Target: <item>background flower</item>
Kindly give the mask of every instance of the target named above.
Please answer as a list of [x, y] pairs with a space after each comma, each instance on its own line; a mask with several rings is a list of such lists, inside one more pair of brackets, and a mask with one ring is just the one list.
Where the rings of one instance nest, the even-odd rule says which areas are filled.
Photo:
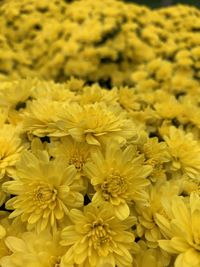
[[32, 232], [24, 232], [21, 237], [9, 236], [5, 239], [5, 243], [10, 251], [10, 255], [5, 256], [0, 259], [0, 263], [2, 267], [7, 266], [20, 267], [22, 262], [28, 267], [34, 267], [32, 266], [43, 267], [52, 267], [59, 266], [62, 256], [64, 252], [64, 248], [59, 245], [60, 237], [59, 233], [55, 233], [54, 236], [47, 232], [40, 233], [39, 235]]

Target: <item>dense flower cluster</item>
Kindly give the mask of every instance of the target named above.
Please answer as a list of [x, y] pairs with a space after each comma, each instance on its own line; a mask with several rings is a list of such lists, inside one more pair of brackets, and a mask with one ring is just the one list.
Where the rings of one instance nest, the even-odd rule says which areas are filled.
[[[0, 95], [1, 108], [0, 155], [0, 202], [7, 211], [1, 211], [0, 226], [1, 247], [0, 252], [0, 267], [21, 266], [22, 260], [29, 266], [67, 266], [136, 267], [157, 267], [178, 266], [199, 266], [198, 207], [200, 203], [200, 164], [199, 121], [194, 119], [194, 110], [198, 110], [198, 100], [193, 93], [188, 91], [183, 95], [177, 97], [171, 92], [160, 90], [144, 92], [133, 88], [123, 87], [107, 90], [96, 84], [89, 86], [83, 81], [72, 78], [63, 84], [28, 78], [1, 82]], [[188, 113], [189, 106], [192, 111]]]
[[194, 7], [179, 6], [152, 11], [146, 7], [129, 4], [114, 0], [86, 0], [72, 1], [56, 0], [50, 1], [44, 0], [38, 1], [28, 0], [8, 0], [0, 6], [0, 20], [1, 26], [0, 39], [1, 49], [0, 56], [0, 72], [3, 78], [8, 75], [15, 78], [20, 75], [20, 77], [37, 76], [47, 79], [53, 79], [57, 81], [64, 81], [72, 76], [92, 82], [97, 81], [104, 85], [111, 87], [115, 85], [136, 85], [143, 88], [157, 88], [161, 86], [178, 90], [183, 87], [187, 88], [196, 87], [195, 79], [199, 79], [200, 45], [200, 40], [198, 32], [200, 11]]
[[200, 267], [200, 261], [200, 94], [200, 51], [199, 24], [200, 12], [197, 8], [179, 5], [174, 7], [151, 10], [145, 7], [121, 2], [117, 0], [79, 0], [75, 1], [59, 0], [5, 0], [0, 6], [0, 180], [0, 267]]

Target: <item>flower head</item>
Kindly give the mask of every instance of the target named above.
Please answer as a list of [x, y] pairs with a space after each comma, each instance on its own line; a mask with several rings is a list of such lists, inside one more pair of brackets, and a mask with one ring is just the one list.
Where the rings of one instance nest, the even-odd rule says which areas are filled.
[[110, 202], [112, 205], [116, 215], [121, 219], [124, 219], [128, 217], [130, 212], [128, 204], [131, 204], [132, 201], [145, 201], [145, 188], [149, 183], [148, 179], [145, 178], [151, 173], [152, 169], [149, 165], [143, 165], [143, 158], [136, 156], [136, 152], [133, 146], [129, 145], [123, 150], [115, 143], [111, 143], [106, 146], [105, 156], [101, 151], [97, 151], [92, 154], [90, 162], [86, 163], [85, 170], [86, 175], [90, 178], [91, 183], [96, 191], [93, 197], [93, 201], [97, 203], [101, 203], [103, 201]]
[[67, 165], [71, 165], [75, 167], [78, 174], [82, 176], [83, 174], [84, 176], [83, 169], [83, 168], [86, 163], [90, 158], [90, 147], [87, 143], [74, 141], [71, 137], [64, 137], [60, 139], [60, 142], [54, 142], [48, 145], [50, 155], [54, 156], [52, 157], [57, 157], [62, 156], [66, 161]]
[[119, 143], [126, 143], [127, 140], [133, 138], [137, 136], [135, 124], [131, 120], [127, 118], [126, 114], [112, 108], [108, 107], [102, 102], [98, 103], [90, 104], [84, 106], [76, 105], [66, 105], [64, 113], [61, 120], [57, 125], [63, 128], [62, 130], [69, 133], [73, 139], [79, 142], [85, 142], [91, 145], [101, 146], [111, 139]]
[[12, 175], [15, 168], [16, 163], [19, 159], [22, 151], [23, 150], [22, 141], [19, 136], [19, 133], [17, 129], [10, 125], [5, 124], [1, 127], [0, 132], [0, 179], [4, 177], [6, 175], [10, 176]]
[[93, 104], [97, 102], [103, 102], [107, 104], [108, 106], [112, 106], [115, 102], [117, 98], [117, 90], [113, 90], [115, 89], [109, 91], [101, 87], [97, 84], [93, 84], [92, 86], [85, 86], [83, 89], [82, 95], [80, 97], [80, 104], [83, 105], [89, 104]]
[[171, 159], [171, 166], [170, 170], [173, 172], [178, 172], [182, 175], [185, 175], [190, 178], [195, 179], [199, 179], [200, 171], [200, 146], [193, 136], [192, 133], [185, 133], [183, 130], [179, 129], [174, 128], [176, 127], [171, 127], [169, 132], [169, 136], [165, 136], [164, 138], [169, 150], [170, 155]]
[[45, 151], [38, 151], [37, 157], [32, 153], [26, 150], [22, 155], [21, 159], [18, 163], [16, 169], [16, 175], [13, 180], [4, 183], [3, 187], [6, 192], [16, 195], [16, 196], [7, 201], [6, 207], [15, 210], [10, 214], [9, 218], [20, 216], [22, 221], [27, 223], [28, 227], [36, 227], [37, 231], [41, 231], [48, 227], [55, 229], [57, 226], [59, 221], [65, 217], [71, 207], [81, 207], [83, 203], [83, 195], [79, 192], [84, 189], [83, 185], [77, 179], [75, 167], [71, 166], [67, 167], [66, 163], [61, 158], [51, 161], [47, 152]]
[[63, 258], [63, 263], [67, 266], [73, 266], [73, 264], [81, 266], [95, 267], [106, 266], [131, 266], [132, 258], [130, 252], [134, 247], [134, 236], [129, 229], [134, 223], [134, 219], [122, 222], [115, 217], [110, 206], [102, 204], [99, 206], [95, 206], [93, 203], [85, 207], [83, 212], [75, 209], [70, 210], [70, 216], [72, 223], [72, 225], [65, 227], [61, 236], [63, 240], [61, 244], [65, 246], [70, 246]]
[[33, 100], [30, 104], [25, 114], [23, 124], [24, 130], [30, 135], [34, 135], [39, 137], [50, 136], [64, 136], [68, 134], [62, 132], [57, 128], [55, 123], [59, 120], [59, 116], [62, 112], [62, 101], [61, 103], [57, 101], [51, 101], [48, 99], [44, 98], [40, 98], [37, 100]]
[[158, 140], [155, 136], [154, 138], [145, 138], [144, 143], [139, 146], [138, 147], [139, 150], [143, 155], [145, 159], [145, 163], [152, 166], [153, 170], [150, 176], [150, 178], [153, 182], [158, 181], [165, 179], [165, 172], [164, 163], [169, 162], [169, 154], [167, 150], [167, 147], [165, 142], [158, 142]]
[[53, 267], [60, 266], [61, 257], [64, 252], [64, 248], [59, 245], [60, 237], [59, 231], [53, 235], [45, 231], [45, 232], [38, 234], [31, 232], [24, 232], [21, 237], [12, 236], [8, 236], [5, 240], [6, 245], [10, 251], [10, 254], [1, 258], [0, 263], [2, 267], [11, 266], [16, 267], [20, 267], [22, 263], [28, 267]]
[[140, 108], [140, 104], [138, 102], [138, 98], [133, 89], [126, 87], [120, 87], [118, 91], [119, 100], [118, 101], [122, 108], [128, 111], [132, 111], [139, 110]]
[[175, 199], [172, 204], [172, 217], [171, 221], [168, 221], [161, 216], [158, 217], [162, 229], [166, 229], [166, 232], [170, 233], [170, 235], [168, 234], [166, 240], [160, 240], [159, 243], [160, 247], [169, 253], [176, 254], [178, 255], [175, 261], [175, 267], [196, 267], [200, 266], [200, 233], [199, 229], [200, 215], [200, 198], [198, 194], [192, 192], [188, 204], [181, 196]]
[[[0, 259], [11, 254], [12, 253], [10, 249], [7, 245], [6, 242], [6, 238], [11, 235], [16, 237], [20, 237], [22, 233], [26, 230], [25, 227], [25, 226], [20, 220], [16, 220], [10, 219], [8, 217], [9, 213], [4, 211], [0, 211]], [[1, 262], [0, 264], [1, 266]]]

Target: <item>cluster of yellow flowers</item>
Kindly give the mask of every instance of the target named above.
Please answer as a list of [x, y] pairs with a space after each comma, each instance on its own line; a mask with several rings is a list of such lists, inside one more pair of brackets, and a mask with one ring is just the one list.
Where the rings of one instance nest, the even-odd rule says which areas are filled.
[[[115, 0], [96, 0], [78, 1], [67, 3], [63, 0], [53, 0], [50, 4], [48, 0], [37, 1], [28, 0], [8, 0], [0, 9], [0, 18], [1, 28], [0, 32], [10, 46], [10, 53], [5, 53], [8, 58], [7, 66], [3, 59], [0, 65], [0, 69], [14, 77], [18, 75], [25, 77], [28, 75], [36, 75], [46, 79], [53, 79], [57, 81], [63, 81], [71, 76], [80, 77], [90, 81], [106, 81], [112, 84], [119, 84], [127, 80], [130, 84], [130, 71], [137, 65], [153, 58], [154, 52], [150, 45], [146, 43], [137, 32], [141, 29], [140, 21], [145, 20], [145, 16], [149, 16], [150, 11], [148, 8], [125, 4]], [[15, 52], [18, 55], [16, 60]]]
[[200, 267], [200, 81], [200, 41], [199, 30], [200, 12], [197, 8], [179, 5], [174, 7], [151, 10], [146, 7], [123, 3], [117, 0], [79, 0], [75, 1], [57, 0], [5, 0], [0, 6], [0, 207], [0, 267]]
[[29, 78], [1, 82], [0, 93], [1, 112], [0, 117], [0, 186], [0, 202], [7, 210], [0, 213], [0, 266], [5, 267], [11, 266], [46, 267], [56, 266], [67, 267], [127, 267], [165, 267], [169, 266], [186, 267], [200, 267], [199, 239], [200, 205], [200, 185], [199, 100], [195, 97], [199, 91], [176, 96], [171, 92], [160, 90], [153, 92], [141, 92], [133, 88], [123, 87], [107, 90], [96, 84], [88, 86], [84, 81], [73, 78], [62, 84]]
[[[92, 82], [97, 82], [110, 87], [114, 85], [131, 85], [152, 88], [156, 88], [162, 85], [179, 89], [183, 84], [187, 87], [196, 86], [194, 79], [200, 79], [200, 53], [199, 20], [200, 12], [196, 7], [179, 6], [152, 11], [146, 7], [129, 4], [114, 0], [82, 0], [76, 1], [54, 0], [50, 1], [46, 0], [37, 1], [31, 0], [8, 0], [0, 6], [0, 21], [1, 25], [0, 34], [1, 51], [0, 56], [0, 72], [3, 79], [8, 75], [14, 78], [32, 76], [36, 76], [61, 82], [72, 76]], [[184, 80], [180, 79], [184, 75]]]

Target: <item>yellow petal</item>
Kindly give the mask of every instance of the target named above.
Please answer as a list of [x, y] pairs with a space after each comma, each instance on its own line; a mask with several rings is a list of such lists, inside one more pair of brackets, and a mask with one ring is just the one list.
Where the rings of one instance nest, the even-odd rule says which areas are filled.
[[5, 228], [1, 225], [0, 226], [0, 238], [1, 240], [4, 236], [5, 238], [6, 232]]
[[25, 252], [26, 249], [26, 245], [23, 240], [22, 240], [18, 238], [13, 236], [10, 236], [6, 238], [5, 242], [8, 248], [13, 252]]
[[190, 247], [188, 243], [187, 245], [187, 243], [183, 238], [179, 237], [173, 237], [171, 240], [171, 246], [176, 250], [180, 252], [184, 252], [188, 250]]
[[13, 218], [18, 216], [22, 214], [24, 212], [22, 210], [18, 209], [14, 210], [9, 216], [9, 218]]
[[113, 206], [114, 210], [114, 211], [116, 215], [120, 220], [124, 220], [125, 219], [129, 216], [130, 212], [129, 206], [125, 203], [122, 203], [116, 206]]
[[177, 251], [171, 246], [170, 241], [171, 240], [159, 240], [158, 243], [161, 248], [169, 253], [176, 253]]
[[95, 145], [100, 146], [100, 144], [98, 140], [91, 134], [87, 134], [86, 137], [86, 142], [91, 145]]
[[33, 224], [37, 222], [40, 218], [42, 214], [43, 213], [37, 213], [39, 214], [33, 213], [32, 213], [29, 218], [28, 221], [28, 223]]
[[199, 251], [198, 253], [195, 249], [191, 248], [192, 249], [187, 250], [185, 254], [184, 252], [184, 259], [183, 257], [184, 261], [189, 265], [187, 266], [200, 266], [200, 256]]
[[80, 236], [76, 231], [74, 226], [68, 226], [64, 228], [61, 234], [62, 239], [63, 239], [60, 243], [64, 246], [68, 246], [73, 244], [77, 242], [80, 238]]

